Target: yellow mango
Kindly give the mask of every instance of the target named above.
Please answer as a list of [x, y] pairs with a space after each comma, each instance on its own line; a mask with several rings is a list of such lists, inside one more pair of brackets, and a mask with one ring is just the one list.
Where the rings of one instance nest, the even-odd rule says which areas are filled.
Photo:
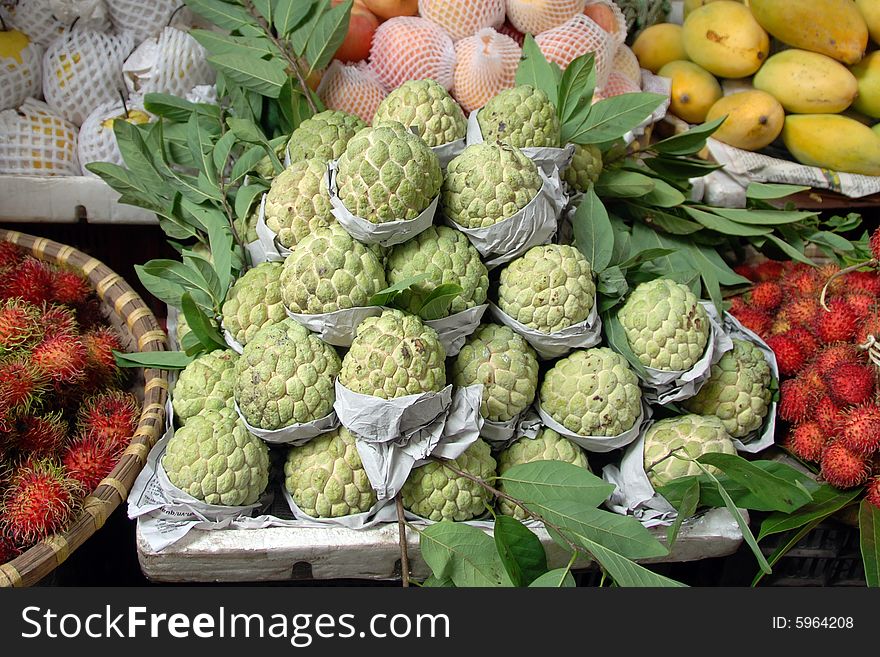
[[857, 80], [858, 86], [858, 96], [852, 108], [872, 118], [880, 118], [880, 51], [875, 51], [866, 56], [861, 62], [853, 66], [850, 70]]
[[852, 119], [834, 114], [787, 115], [782, 133], [782, 138], [786, 146], [797, 161], [803, 164], [848, 173], [880, 176], [880, 136], [870, 128]]
[[804, 50], [789, 49], [772, 56], [754, 77], [753, 84], [755, 88], [771, 94], [780, 102], [787, 112], [806, 114], [838, 113], [849, 107], [858, 95], [858, 82], [853, 74], [844, 66], [828, 56]]
[[135, 125], [143, 125], [150, 122], [150, 115], [143, 111], [137, 109], [128, 110], [127, 114], [123, 114], [117, 117], [108, 118], [101, 122], [101, 126], [112, 131], [115, 121], [122, 120]]
[[[751, 11], [762, 27], [779, 40], [793, 47], [824, 54], [848, 65], [858, 62], [863, 56], [867, 47], [868, 29], [865, 21], [853, 0], [750, 0]], [[877, 0], [867, 0], [871, 3]]]
[[5, 30], [0, 32], [0, 59], [13, 59], [18, 65], [23, 63], [23, 54], [30, 42], [29, 38], [22, 32], [15, 30]]
[[752, 151], [760, 150], [774, 141], [782, 131], [785, 115], [783, 108], [777, 100], [771, 95], [759, 90], [751, 90], [732, 94], [718, 100], [710, 109], [706, 117], [706, 121], [713, 121], [727, 115], [727, 118], [713, 135], [715, 139], [741, 149]]
[[710, 3], [693, 11], [685, 20], [683, 26], [683, 42], [688, 58], [716, 76], [728, 78], [741, 78], [754, 74], [768, 57], [770, 43], [768, 35], [754, 18], [748, 8], [737, 2], [726, 0]]
[[879, 137], [880, 137], [880, 122], [872, 127], [872, 131]]
[[723, 96], [720, 84], [709, 72], [692, 62], [680, 60], [668, 63], [657, 72], [659, 76], [672, 79], [670, 108], [673, 114], [686, 121], [693, 124], [702, 123], [712, 105]]
[[[683, 11], [683, 15], [686, 17], [695, 10], [707, 4], [718, 1], [720, 0], [684, 0]], [[748, 6], [748, 1], [743, 2], [743, 0], [736, 0]]]
[[875, 43], [880, 44], [880, 3], [875, 0], [856, 0], [856, 5], [867, 25], [870, 36]]
[[672, 61], [688, 59], [684, 49], [681, 26], [673, 23], [660, 23], [651, 26], [640, 32], [633, 44], [632, 49], [638, 60], [641, 67], [655, 73], [666, 64]]

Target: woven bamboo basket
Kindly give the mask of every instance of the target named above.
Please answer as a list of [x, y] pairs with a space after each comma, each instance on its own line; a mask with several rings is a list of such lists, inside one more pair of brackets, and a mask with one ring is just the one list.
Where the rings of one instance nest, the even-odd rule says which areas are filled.
[[[145, 463], [150, 449], [164, 431], [166, 402], [168, 391], [167, 372], [156, 369], [140, 370], [133, 390], [143, 405], [137, 428], [116, 467], [84, 501], [81, 512], [63, 533], [58, 533], [36, 544], [13, 560], [0, 566], [0, 587], [22, 587], [34, 585], [49, 574], [101, 527], [119, 504], [125, 501], [133, 483]], [[167, 351], [166, 336], [153, 314], [136, 292], [118, 275], [100, 261], [73, 248], [44, 238], [40, 238], [14, 231], [0, 229], [0, 240], [15, 243], [34, 257], [45, 262], [66, 267], [86, 276], [101, 301], [104, 314], [117, 331], [127, 351]]]

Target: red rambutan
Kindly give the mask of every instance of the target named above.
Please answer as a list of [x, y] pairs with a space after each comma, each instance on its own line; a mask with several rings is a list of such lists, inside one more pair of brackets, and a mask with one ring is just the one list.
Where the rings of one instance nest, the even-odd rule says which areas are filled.
[[38, 341], [41, 337], [39, 322], [40, 313], [38, 309], [29, 303], [17, 298], [12, 298], [0, 303], [0, 356], [25, 347]]
[[730, 306], [728, 312], [735, 316], [739, 312], [743, 310], [748, 307], [744, 297], [741, 295], [729, 298]]
[[824, 282], [819, 275], [818, 270], [805, 266], [802, 268], [794, 268], [783, 280], [783, 284], [786, 290], [793, 296], [807, 297], [818, 299], [820, 293]]
[[865, 456], [870, 456], [880, 448], [880, 407], [873, 404], [864, 404], [848, 410], [842, 414], [838, 432], [840, 442], [852, 451]]
[[863, 352], [851, 343], [845, 342], [836, 342], [823, 347], [817, 354], [814, 360], [814, 364], [820, 372], [825, 372], [830, 371], [843, 364], [862, 364], [864, 361]]
[[834, 295], [843, 293], [845, 289], [845, 284], [842, 276], [835, 277], [840, 271], [840, 267], [832, 262], [821, 267], [818, 272], [822, 287], [827, 286], [826, 295]]
[[49, 338], [56, 337], [60, 335], [75, 336], [78, 332], [77, 318], [74, 310], [62, 305], [52, 304], [44, 307], [40, 322], [43, 328], [45, 338]]
[[84, 303], [75, 307], [77, 322], [82, 333], [98, 328], [106, 324], [106, 320], [101, 305], [97, 298], [92, 296]]
[[797, 456], [805, 461], [816, 462], [820, 460], [823, 449], [827, 443], [827, 439], [816, 422], [807, 422], [794, 428], [789, 435], [788, 439], [785, 446]]
[[758, 281], [765, 281], [778, 280], [784, 273], [784, 265], [780, 262], [771, 260], [767, 260], [756, 265], [753, 269], [755, 277]]
[[880, 228], [876, 228], [870, 238], [869, 242], [870, 248], [875, 259], [880, 259]]
[[0, 269], [10, 268], [18, 264], [24, 259], [25, 255], [24, 251], [16, 245], [10, 242], [4, 241], [0, 241]]
[[13, 476], [0, 504], [0, 531], [9, 537], [17, 546], [27, 546], [65, 528], [74, 515], [80, 503], [83, 492], [79, 483], [67, 476], [62, 467], [48, 459], [25, 461]]
[[875, 341], [880, 341], [880, 312], [874, 312], [862, 321], [857, 328], [855, 339], [856, 344], [861, 345], [868, 344], [872, 335]]
[[810, 327], [815, 325], [822, 309], [817, 300], [809, 298], [802, 298], [798, 297], [791, 300], [782, 306], [782, 310], [792, 324]]
[[816, 337], [808, 330], [801, 326], [796, 326], [790, 329], [786, 335], [787, 338], [793, 341], [800, 346], [802, 352], [808, 355], [815, 354], [819, 348], [820, 344]]
[[842, 410], [828, 395], [818, 397], [812, 410], [812, 417], [818, 424], [823, 433], [828, 436], [832, 436], [836, 434], [841, 420]]
[[118, 375], [119, 371], [113, 351], [122, 351], [121, 342], [115, 332], [109, 326], [86, 333], [81, 337], [85, 346], [87, 355], [87, 366], [90, 379], [96, 379], [100, 381], [108, 381]]
[[91, 288], [87, 280], [77, 273], [70, 271], [54, 271], [51, 283], [51, 300], [57, 303], [76, 306], [85, 303], [91, 293]]
[[16, 445], [20, 454], [26, 457], [46, 457], [56, 455], [60, 450], [67, 437], [68, 427], [60, 412], [41, 415], [31, 415], [19, 417], [16, 422]]
[[800, 344], [794, 340], [783, 334], [784, 335], [776, 335], [766, 338], [766, 343], [775, 353], [780, 373], [784, 375], [793, 375], [802, 369], [806, 362], [806, 355]]
[[746, 307], [738, 312], [732, 313], [741, 324], [760, 336], [768, 335], [771, 325], [771, 318], [764, 312], [752, 307]]
[[874, 296], [875, 297], [880, 297], [880, 275], [875, 271], [857, 271], [848, 273], [843, 276], [845, 288], [851, 291], [860, 291]]
[[14, 545], [10, 539], [0, 534], [0, 565], [7, 563], [15, 558], [20, 554], [20, 550]]
[[795, 378], [783, 382], [780, 389], [781, 394], [778, 412], [782, 419], [795, 424], [804, 421], [811, 413], [815, 403], [821, 392], [799, 378]]
[[751, 294], [751, 302], [753, 306], [766, 311], [771, 311], [776, 309], [783, 301], [783, 292], [782, 288], [778, 283], [769, 281], [757, 283], [752, 289]]
[[80, 482], [86, 491], [94, 491], [102, 479], [106, 478], [114, 468], [124, 450], [123, 446], [101, 438], [93, 434], [86, 434], [79, 437], [65, 448], [62, 458], [62, 462], [70, 477]]
[[751, 281], [756, 281], [757, 279], [755, 274], [755, 270], [753, 266], [746, 264], [740, 264], [733, 268], [734, 272], [743, 277]]
[[91, 397], [85, 400], [78, 414], [78, 423], [81, 430], [84, 434], [92, 435], [97, 439], [105, 440], [115, 445], [126, 445], [136, 429], [140, 412], [139, 404], [133, 395], [117, 391], [109, 391]]
[[878, 300], [874, 295], [860, 291], [856, 291], [845, 296], [845, 303], [853, 310], [858, 322], [862, 321], [870, 315], [877, 307]]
[[828, 343], [843, 341], [850, 341], [856, 334], [858, 322], [856, 314], [843, 300], [834, 300], [829, 305], [830, 311], [823, 311], [819, 317], [816, 328], [816, 333], [823, 342]]
[[48, 301], [51, 295], [51, 284], [53, 272], [48, 266], [35, 258], [27, 257], [4, 277], [0, 283], [0, 297], [5, 299], [17, 297], [35, 305], [41, 306], [44, 302]]
[[0, 365], [0, 405], [4, 406], [10, 410], [21, 412], [26, 412], [32, 405], [46, 390], [46, 377], [29, 363], [24, 360], [11, 360]]
[[821, 475], [829, 484], [842, 489], [851, 488], [862, 484], [869, 478], [871, 471], [870, 464], [867, 458], [850, 450], [840, 442], [832, 442], [826, 446], [821, 457]]
[[842, 363], [833, 369], [827, 370], [822, 374], [827, 386], [830, 396], [841, 406], [862, 404], [873, 398], [875, 390], [875, 378], [873, 368], [869, 366], [849, 363]]
[[36, 368], [51, 380], [59, 384], [69, 384], [78, 382], [84, 377], [87, 358], [85, 346], [79, 337], [68, 335], [59, 335], [45, 340], [34, 348], [31, 357], [31, 361]]
[[866, 487], [864, 499], [869, 503], [878, 508], [880, 508], [880, 476], [876, 476], [870, 480], [870, 481]]

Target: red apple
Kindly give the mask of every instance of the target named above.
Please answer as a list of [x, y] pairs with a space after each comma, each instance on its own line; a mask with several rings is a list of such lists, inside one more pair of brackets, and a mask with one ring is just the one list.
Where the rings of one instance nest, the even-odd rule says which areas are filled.
[[583, 13], [593, 20], [596, 23], [608, 34], [613, 34], [617, 32], [619, 28], [616, 16], [610, 7], [602, 3], [594, 3], [586, 6]]
[[[333, 58], [347, 63], [356, 62], [366, 59], [369, 55], [374, 33], [379, 25], [379, 19], [358, 0], [356, 0], [351, 12], [348, 31], [346, 36]], [[338, 4], [343, 0], [333, 0], [333, 6]]]

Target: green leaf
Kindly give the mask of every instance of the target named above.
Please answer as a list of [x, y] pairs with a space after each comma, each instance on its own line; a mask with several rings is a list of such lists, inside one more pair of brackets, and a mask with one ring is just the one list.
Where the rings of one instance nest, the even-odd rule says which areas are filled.
[[223, 176], [233, 147], [235, 146], [237, 139], [236, 135], [232, 132], [228, 132], [216, 142], [212, 155], [215, 171], [221, 176]]
[[438, 285], [427, 297], [419, 310], [419, 315], [426, 320], [433, 320], [442, 318], [448, 316], [453, 300], [463, 292], [463, 288], [460, 285], [452, 283]]
[[700, 500], [700, 485], [698, 479], [691, 479], [684, 493], [680, 504], [677, 509], [677, 515], [673, 524], [669, 529], [667, 535], [667, 541], [668, 549], [672, 550], [677, 538], [682, 524], [684, 520], [691, 517], [696, 513]]
[[589, 107], [592, 99], [596, 84], [595, 57], [593, 53], [588, 53], [572, 61], [563, 73], [559, 87], [557, 107], [560, 125], [564, 126], [575, 114], [582, 107]]
[[766, 183], [750, 182], [746, 190], [746, 194], [747, 198], [758, 200], [771, 200], [783, 198], [791, 195], [810, 190], [811, 188], [807, 186], [801, 186], [782, 184], [772, 184]]
[[522, 50], [522, 58], [516, 71], [516, 85], [528, 85], [541, 90], [546, 94], [555, 108], [559, 103], [558, 92], [561, 76], [558, 69], [553, 67], [546, 59], [531, 34], [526, 34]]
[[211, 222], [208, 227], [209, 243], [213, 260], [213, 268], [217, 278], [219, 291], [218, 300], [222, 303], [232, 282], [232, 273], [233, 247], [234, 241], [229, 223], [225, 220], [225, 223]]
[[327, 66], [344, 39], [347, 33], [350, 15], [354, 0], [344, 0], [324, 13], [316, 23], [306, 46], [305, 56], [310, 65], [306, 77]]
[[623, 270], [632, 269], [638, 267], [642, 264], [665, 256], [676, 252], [676, 249], [660, 248], [651, 248], [637, 252], [618, 266]]
[[139, 280], [150, 293], [158, 299], [169, 305], [176, 307], [180, 306], [182, 296], [186, 290], [179, 282], [169, 280], [162, 276], [153, 274], [146, 272], [143, 265], [135, 265], [134, 268]]
[[720, 208], [719, 207], [709, 208], [704, 206], [703, 208], [736, 222], [746, 224], [764, 226], [775, 226], [802, 221], [817, 216], [817, 212], [803, 211], [786, 211]]
[[514, 498], [522, 501], [545, 502], [560, 500], [574, 501], [588, 507], [594, 507], [604, 502], [615, 488], [584, 468], [560, 461], [535, 461], [529, 463], [518, 465], [507, 470], [500, 478], [504, 483], [506, 493]]
[[603, 322], [602, 324], [605, 335], [610, 347], [615, 351], [625, 357], [633, 369], [644, 377], [647, 377], [647, 371], [645, 367], [631, 349], [626, 333], [617, 317], [616, 313], [605, 313], [602, 318]]
[[298, 27], [302, 23], [317, 4], [314, 0], [300, 0], [296, 1], [291, 1], [281, 2], [276, 9], [273, 21], [277, 32], [280, 36], [285, 37]]
[[124, 368], [141, 368], [141, 367], [172, 370], [179, 370], [183, 369], [192, 362], [193, 358], [182, 352], [176, 351], [139, 352], [131, 353], [120, 352], [113, 350], [117, 365]]
[[680, 191], [668, 183], [659, 179], [654, 179], [654, 188], [642, 198], [642, 202], [659, 207], [666, 208], [670, 208], [678, 206], [685, 202], [686, 198]]
[[628, 202], [627, 206], [632, 214], [641, 221], [650, 226], [656, 225], [662, 230], [673, 235], [689, 235], [698, 232], [704, 228], [701, 224], [687, 220], [673, 213], [665, 212], [659, 208], [643, 205], [640, 203]]
[[648, 167], [658, 174], [668, 179], [685, 180], [702, 177], [716, 170], [722, 169], [723, 165], [690, 158], [658, 156], [659, 157], [646, 157], [643, 161]]
[[308, 14], [306, 20], [302, 21], [298, 27], [289, 34], [289, 42], [295, 53], [298, 57], [303, 57], [316, 26], [321, 17], [330, 8], [330, 0], [318, 0], [313, 4], [313, 8]]
[[190, 33], [211, 55], [237, 53], [255, 58], [282, 57], [280, 50], [268, 38], [246, 37], [241, 37], [222, 34], [212, 30], [192, 29]]
[[225, 341], [202, 310], [195, 302], [191, 294], [187, 292], [182, 296], [181, 303], [181, 309], [191, 330], [198, 338], [201, 343], [210, 349], [227, 349]]
[[270, 98], [278, 98], [281, 88], [286, 81], [287, 77], [283, 63], [278, 60], [265, 60], [236, 53], [226, 53], [208, 57], [208, 62], [225, 75], [245, 88]]
[[607, 169], [602, 171], [595, 187], [596, 193], [601, 197], [630, 198], [641, 198], [653, 190], [655, 185], [655, 180], [649, 176], [631, 171], [616, 169]]
[[168, 94], [156, 93], [147, 93], [144, 97], [144, 108], [151, 113], [166, 118], [175, 123], [184, 124], [188, 121], [190, 115], [195, 112], [209, 119], [219, 120], [221, 112], [219, 105], [204, 103], [193, 103], [182, 98]]
[[[768, 566], [772, 567], [805, 536], [811, 532], [821, 522], [821, 518], [811, 522], [799, 529], [788, 534], [785, 538], [767, 560]], [[762, 569], [753, 580], [751, 586], [755, 587], [765, 575], [770, 573]]]
[[528, 586], [536, 579], [547, 572], [547, 562], [544, 548], [537, 536], [520, 522], [514, 518], [499, 514], [495, 519], [494, 530], [494, 538], [497, 549], [506, 570], [512, 582], [517, 586]]
[[842, 251], [846, 252], [853, 251], [855, 247], [850, 241], [838, 234], [827, 231], [817, 231], [807, 237], [807, 240], [814, 243], [827, 246], [834, 250]]
[[198, 114], [192, 114], [187, 124], [187, 135], [189, 148], [200, 172], [204, 174], [219, 197], [220, 192], [217, 182], [218, 177], [212, 154], [216, 145], [202, 129]]
[[625, 587], [684, 587], [684, 584], [655, 573], [609, 549], [580, 535], [578, 540], [602, 566], [613, 579], [618, 586]]
[[767, 235], [772, 232], [772, 228], [757, 227], [749, 226], [730, 220], [713, 213], [690, 206], [684, 204], [683, 208], [688, 215], [705, 227], [716, 232], [727, 235], [742, 236], [758, 236]]
[[597, 288], [600, 294], [613, 299], [617, 301], [625, 296], [629, 288], [625, 275], [622, 269], [617, 266], [613, 266], [606, 269], [599, 273], [597, 277]]
[[813, 261], [803, 253], [780, 238], [773, 234], [767, 234], [766, 238], [775, 244], [781, 250], [792, 259], [806, 264], [813, 265]]
[[185, 0], [187, 5], [190, 9], [218, 27], [233, 31], [238, 30], [247, 25], [257, 26], [254, 20], [243, 7], [220, 0]]
[[179, 285], [192, 294], [196, 292], [200, 293], [195, 296], [203, 307], [213, 307], [213, 302], [211, 286], [199, 270], [177, 261], [164, 259], [156, 259], [148, 262], [143, 266], [143, 270], [148, 274], [162, 278]]
[[569, 569], [567, 568], [559, 568], [547, 572], [533, 580], [529, 585], [530, 588], [572, 588], [576, 587], [576, 583]]
[[277, 0], [251, 0], [258, 13], [266, 19], [268, 24], [271, 25], [273, 21], [273, 4], [277, 4]]
[[508, 587], [513, 585], [497, 552], [494, 540], [479, 528], [464, 524], [447, 521], [442, 521], [427, 527], [420, 532], [420, 548], [422, 557], [437, 579], [451, 581], [458, 587]]
[[409, 278], [405, 279], [375, 294], [370, 300], [368, 305], [375, 306], [388, 306], [400, 292], [408, 289], [414, 285], [430, 280], [431, 276], [428, 272]]
[[657, 142], [651, 145], [651, 149], [659, 153], [676, 156], [685, 156], [697, 153], [706, 146], [706, 140], [717, 130], [727, 117], [726, 116], [692, 128], [685, 132]]
[[236, 215], [239, 219], [244, 219], [250, 214], [250, 210], [254, 203], [267, 189], [263, 184], [249, 184], [239, 188], [236, 193], [234, 210]]
[[859, 514], [860, 544], [864, 566], [867, 586], [873, 588], [880, 588], [880, 509], [864, 499], [861, 502]]
[[605, 206], [592, 187], [585, 194], [571, 219], [574, 235], [575, 245], [590, 263], [594, 272], [602, 272], [610, 263], [613, 251], [614, 241], [613, 230]]
[[431, 574], [420, 586], [423, 588], [455, 588], [454, 583], [449, 579], [442, 579], [438, 578]]
[[164, 181], [154, 162], [154, 155], [147, 146], [142, 135], [137, 127], [126, 121], [114, 121], [113, 130], [116, 137], [118, 147], [124, 161], [132, 176], [137, 180], [148, 190], [162, 185]]
[[629, 93], [598, 101], [593, 105], [585, 120], [570, 137], [571, 142], [577, 144], [599, 144], [617, 139], [639, 126], [643, 122], [667, 99], [664, 95], [649, 93]]
[[862, 493], [861, 488], [844, 491], [839, 490], [829, 485], [825, 484], [812, 493], [812, 501], [793, 512], [776, 512], [767, 517], [762, 523], [758, 537], [759, 542], [769, 535], [781, 533], [798, 528], [815, 520], [823, 520], [848, 505]]

